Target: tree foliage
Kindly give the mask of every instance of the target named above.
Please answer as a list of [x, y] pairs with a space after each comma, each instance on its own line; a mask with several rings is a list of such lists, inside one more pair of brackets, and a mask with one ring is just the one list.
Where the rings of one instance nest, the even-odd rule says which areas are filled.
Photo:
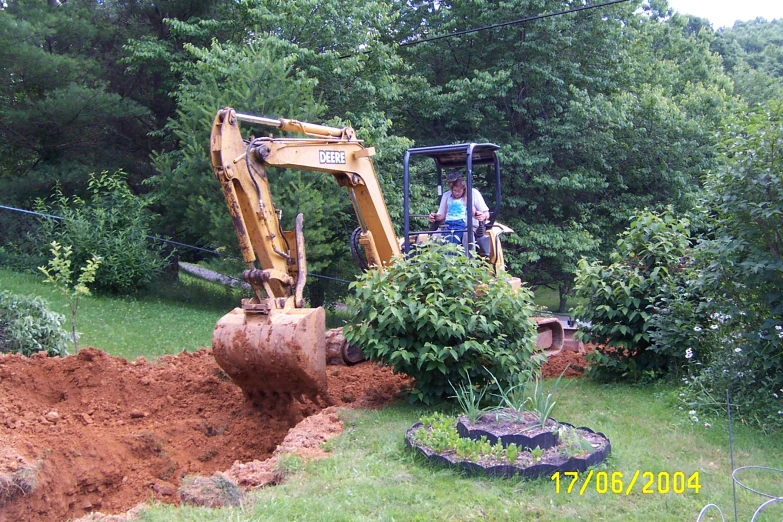
[[149, 163], [145, 157], [146, 133], [152, 129], [150, 111], [117, 89], [122, 79], [117, 66], [119, 47], [114, 40], [127, 38], [122, 25], [116, 23], [116, 11], [87, 0], [74, 0], [62, 4], [29, 0], [11, 0], [0, 16], [0, 63], [4, 64], [0, 84], [0, 178], [4, 194], [17, 202], [26, 202], [49, 191], [57, 179], [69, 194], [77, 189], [91, 171], [124, 168], [135, 174], [149, 175]]
[[[241, 112], [271, 115], [280, 115], [305, 121], [318, 119], [324, 108], [313, 96], [315, 80], [309, 79], [292, 67], [293, 57], [270, 40], [247, 46], [214, 43], [208, 50], [189, 46], [193, 60], [177, 93], [178, 117], [169, 121], [166, 129], [178, 145], [176, 149], [154, 156], [154, 163], [159, 173], [148, 180], [155, 193], [155, 204], [163, 215], [159, 224], [176, 236], [190, 242], [218, 247], [235, 244], [236, 240], [221, 188], [214, 178], [209, 153], [209, 136], [215, 115], [220, 108], [230, 106]], [[277, 186], [277, 179], [273, 176], [272, 183]]]
[[[652, 7], [643, 5], [641, 14], [631, 3], [605, 8], [596, 14], [571, 14], [407, 47], [400, 52], [407, 64], [406, 103], [397, 114], [406, 134], [421, 144], [454, 141], [488, 141], [500, 144], [504, 170], [503, 214], [499, 217], [517, 231], [506, 241], [506, 258], [512, 272], [535, 284], [559, 288], [563, 297], [569, 293], [578, 257], [596, 257], [624, 229], [638, 208], [662, 209], [671, 204], [678, 212], [691, 206], [700, 175], [716, 161], [714, 127], [730, 104], [731, 83], [723, 73], [719, 58], [710, 52], [711, 33], [708, 28], [697, 32], [686, 17], [671, 13], [662, 2]], [[531, 15], [561, 11], [574, 7], [573, 2], [518, 0], [493, 4], [457, 1], [447, 3], [397, 4], [400, 14], [400, 36], [405, 45], [429, 37]]]
[[699, 405], [705, 405], [704, 390], [712, 397], [722, 397], [729, 389], [746, 416], [761, 425], [780, 426], [783, 422], [779, 415], [783, 385], [783, 234], [783, 158], [780, 153], [783, 146], [783, 104], [775, 100], [749, 113], [737, 115], [723, 132], [723, 151], [727, 159], [726, 166], [708, 174], [702, 206], [711, 217], [712, 233], [701, 242], [697, 251], [702, 266], [694, 286], [710, 307], [703, 307], [709, 314], [712, 329], [719, 335], [719, 342], [711, 346], [702, 339], [694, 339], [694, 353], [704, 363], [704, 369], [696, 375], [694, 399]]
[[780, 99], [783, 91], [783, 19], [768, 21], [760, 18], [752, 21], [737, 21], [732, 28], [720, 29], [711, 47], [722, 56], [726, 69], [733, 78], [736, 90], [750, 105], [763, 104], [768, 100]]

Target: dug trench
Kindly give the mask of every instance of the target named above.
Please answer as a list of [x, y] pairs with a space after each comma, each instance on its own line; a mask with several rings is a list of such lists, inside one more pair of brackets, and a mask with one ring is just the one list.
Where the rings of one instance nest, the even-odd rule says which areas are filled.
[[58, 521], [76, 519], [94, 512], [122, 513], [152, 498], [163, 503], [181, 503], [183, 478], [219, 474], [247, 488], [276, 481], [272, 461], [281, 450], [317, 455], [323, 441], [343, 430], [335, 407], [379, 408], [398, 397], [410, 380], [374, 363], [327, 367], [329, 398], [334, 406], [327, 408], [308, 401], [250, 403], [216, 364], [210, 350], [166, 356], [153, 363], [141, 358], [130, 362], [89, 347], [72, 356], [57, 358], [0, 355], [0, 522], [25, 520]]

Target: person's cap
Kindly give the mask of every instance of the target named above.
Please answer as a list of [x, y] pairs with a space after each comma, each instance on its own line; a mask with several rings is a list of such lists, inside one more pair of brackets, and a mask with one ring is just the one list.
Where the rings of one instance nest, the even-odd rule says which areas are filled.
[[453, 170], [449, 172], [448, 173], [446, 179], [446, 183], [451, 183], [463, 178], [462, 173], [458, 170]]

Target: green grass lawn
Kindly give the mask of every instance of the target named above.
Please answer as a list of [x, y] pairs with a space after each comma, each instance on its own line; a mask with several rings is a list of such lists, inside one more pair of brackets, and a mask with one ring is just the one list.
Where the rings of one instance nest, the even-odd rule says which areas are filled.
[[[112, 355], [133, 359], [139, 356], [154, 358], [161, 355], [196, 350], [211, 345], [212, 331], [218, 319], [239, 303], [237, 293], [183, 274], [179, 281], [160, 287], [143, 296], [117, 298], [98, 296], [81, 298], [76, 320], [80, 347], [96, 346]], [[51, 286], [42, 282], [43, 276], [18, 273], [0, 268], [0, 288], [16, 294], [41, 296], [49, 302], [52, 309], [69, 317], [69, 311], [65, 299]]]
[[[670, 386], [640, 387], [601, 385], [582, 379], [567, 388], [557, 409], [556, 417], [603, 432], [612, 440], [613, 452], [607, 464], [602, 465], [595, 471], [622, 472], [626, 488], [636, 471], [658, 473], [699, 473], [700, 492], [642, 494], [645, 481], [641, 476], [630, 494], [597, 493], [594, 481], [580, 496], [584, 475], [569, 495], [564, 482], [558, 494], [551, 480], [526, 481], [464, 476], [458, 472], [433, 466], [406, 450], [402, 435], [426, 410], [402, 404], [378, 411], [351, 411], [344, 414], [346, 432], [328, 444], [332, 457], [302, 464], [280, 485], [249, 494], [253, 502], [243, 509], [212, 510], [158, 505], [144, 512], [141, 520], [154, 521], [367, 520], [530, 520], [553, 521], [587, 520], [600, 521], [695, 521], [702, 507], [713, 502], [722, 508], [728, 519], [733, 511], [726, 421], [713, 421], [711, 428], [693, 422], [675, 404], [676, 392]], [[751, 464], [783, 467], [783, 448], [777, 440], [742, 426], [735, 426], [735, 458], [738, 466]], [[749, 480], [756, 489], [783, 494], [781, 475], [757, 474]], [[738, 492], [740, 520], [749, 520], [763, 499], [742, 491]], [[780, 521], [783, 509], [777, 508], [759, 520]]]
[[[558, 312], [559, 306], [559, 291], [548, 288], [542, 287], [535, 291], [534, 296], [534, 300], [536, 305], [544, 307], [551, 312]], [[574, 297], [569, 297], [567, 301], [567, 307], [569, 311], [582, 301]]]
[[[288, 476], [283, 484], [248, 493], [249, 502], [243, 508], [214, 510], [156, 504], [139, 514], [143, 521], [368, 520], [594, 520], [695, 521], [702, 507], [713, 502], [722, 508], [727, 520], [733, 518], [732, 490], [727, 425], [724, 419], [702, 419], [696, 424], [678, 407], [676, 387], [668, 385], [647, 386], [605, 385], [579, 379], [565, 389], [554, 413], [555, 418], [606, 433], [612, 443], [612, 457], [595, 471], [620, 472], [627, 487], [635, 472], [699, 474], [700, 492], [643, 494], [644, 477], [640, 477], [631, 494], [597, 493], [594, 481], [580, 496], [581, 479], [569, 495], [564, 481], [558, 494], [552, 480], [527, 481], [472, 477], [430, 465], [404, 448], [403, 433], [427, 410], [400, 403], [379, 411], [354, 410], [343, 413], [347, 431], [329, 443], [330, 458], [308, 462], [288, 461]], [[146, 358], [209, 346], [215, 322], [238, 302], [238, 294], [186, 276], [178, 282], [161, 286], [152, 293], [134, 298], [91, 297], [83, 299], [77, 320], [82, 346], [96, 346], [112, 354], [132, 359], [143, 354]], [[741, 425], [734, 425], [736, 466], [753, 465], [783, 468], [783, 446], [780, 434], [768, 435]], [[66, 303], [39, 276], [0, 270], [0, 288], [14, 293], [39, 295], [49, 300], [55, 310], [66, 313]], [[749, 487], [783, 496], [783, 475], [757, 472], [745, 474]], [[764, 499], [739, 489], [739, 520], [748, 520]], [[783, 505], [777, 505], [757, 520], [782, 521]], [[715, 515], [704, 520], [721, 520]]]

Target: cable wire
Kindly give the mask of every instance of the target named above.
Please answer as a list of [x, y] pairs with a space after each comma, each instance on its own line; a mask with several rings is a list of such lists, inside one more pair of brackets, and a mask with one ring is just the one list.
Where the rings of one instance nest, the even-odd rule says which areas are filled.
[[[604, 7], [627, 2], [631, 0], [614, 0], [600, 4], [585, 6], [564, 11], [540, 15], [536, 15], [519, 19], [468, 29], [453, 32], [448, 34], [414, 40], [407, 42], [400, 42], [396, 45], [400, 47], [408, 47], [422, 43], [425, 43], [447, 38], [456, 37], [481, 31], [519, 24], [525, 23], [542, 19], [550, 18], [567, 14]], [[360, 55], [367, 55], [371, 53], [370, 49], [362, 52], [343, 55], [339, 56], [338, 59], [345, 59]]]
[[584, 6], [564, 11], [532, 16], [520, 19], [493, 24], [485, 26], [457, 31], [443, 35], [420, 39], [409, 42], [404, 42], [397, 44], [401, 47], [405, 47], [452, 37], [460, 36], [486, 30], [524, 23], [532, 21], [554, 17], [582, 11], [596, 9], [616, 4], [627, 2], [631, 0], [614, 0], [600, 4]]

